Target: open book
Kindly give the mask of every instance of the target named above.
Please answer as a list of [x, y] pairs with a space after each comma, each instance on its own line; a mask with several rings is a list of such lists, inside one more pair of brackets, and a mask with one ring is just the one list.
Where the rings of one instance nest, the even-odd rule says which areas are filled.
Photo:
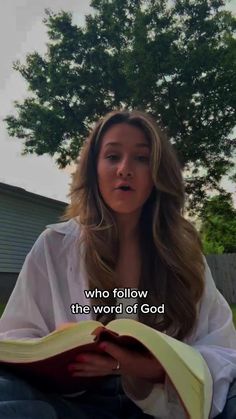
[[21, 375], [26, 379], [31, 380], [44, 388], [48, 384], [49, 388], [64, 394], [73, 393], [96, 386], [104, 377], [87, 378], [83, 377], [71, 377], [67, 369], [68, 364], [75, 361], [75, 356], [81, 352], [88, 351], [102, 352], [98, 347], [98, 343], [104, 340], [109, 340], [122, 346], [139, 351], [149, 351], [159, 361], [177, 392], [188, 417], [192, 419], [208, 419], [212, 400], [212, 379], [206, 363], [200, 354], [190, 346], [153, 329], [135, 320], [119, 319], [110, 322], [106, 327], [99, 322], [91, 320], [73, 324], [67, 328], [55, 331], [42, 338], [25, 340], [6, 340], [0, 341], [0, 363], [8, 368]]

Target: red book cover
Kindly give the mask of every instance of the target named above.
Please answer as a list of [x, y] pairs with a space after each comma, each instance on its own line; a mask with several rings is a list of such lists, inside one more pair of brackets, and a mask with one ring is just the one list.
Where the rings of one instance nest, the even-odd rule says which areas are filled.
[[89, 351], [88, 352], [104, 353], [98, 346], [99, 342], [107, 340], [115, 342], [120, 345], [139, 350], [148, 351], [142, 344], [132, 337], [124, 336], [120, 336], [115, 333], [101, 327], [99, 327], [94, 332], [94, 343], [84, 345], [71, 349], [48, 358], [32, 362], [4, 362], [0, 361], [0, 364], [30, 382], [39, 389], [58, 392], [62, 394], [70, 394], [89, 389], [100, 384], [98, 383], [105, 379], [105, 377], [72, 377], [70, 372], [68, 370], [68, 365], [75, 362], [75, 357], [80, 353]]

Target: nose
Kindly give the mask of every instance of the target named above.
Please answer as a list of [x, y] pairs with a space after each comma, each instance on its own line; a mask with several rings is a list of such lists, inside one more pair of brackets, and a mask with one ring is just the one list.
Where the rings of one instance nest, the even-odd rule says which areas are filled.
[[127, 161], [122, 161], [124, 162], [121, 162], [117, 170], [117, 173], [119, 177], [125, 178], [129, 178], [133, 177], [133, 171], [130, 165]]

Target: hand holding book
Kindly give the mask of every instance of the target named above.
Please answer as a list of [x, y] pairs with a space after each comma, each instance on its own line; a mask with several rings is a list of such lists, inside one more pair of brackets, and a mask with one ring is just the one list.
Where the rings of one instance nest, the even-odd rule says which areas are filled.
[[133, 349], [124, 348], [117, 344], [105, 341], [99, 344], [99, 348], [104, 351], [104, 355], [102, 354], [87, 352], [80, 353], [76, 358], [76, 363], [70, 364], [69, 369], [73, 377], [89, 377], [109, 375], [114, 372], [114, 368], [118, 360], [119, 361], [120, 367], [119, 373], [122, 375], [126, 375], [147, 380], [153, 383], [164, 382], [165, 372], [158, 361], [150, 352], [142, 353]]
[[[30, 380], [36, 385], [45, 389], [47, 385], [62, 394], [70, 394], [98, 386], [110, 375], [115, 373], [113, 369], [119, 360], [122, 381], [145, 381], [149, 388], [164, 379], [165, 373], [177, 392], [181, 403], [191, 419], [208, 419], [212, 398], [212, 378], [205, 362], [201, 355], [193, 348], [163, 333], [157, 331], [137, 321], [129, 319], [116, 319], [105, 326], [101, 323], [93, 320], [61, 325], [57, 330], [42, 338], [22, 341], [12, 340], [0, 342], [0, 363]], [[75, 364], [77, 359], [77, 364], [73, 375], [68, 369], [68, 365]], [[78, 356], [84, 357], [84, 362], [78, 363]]]

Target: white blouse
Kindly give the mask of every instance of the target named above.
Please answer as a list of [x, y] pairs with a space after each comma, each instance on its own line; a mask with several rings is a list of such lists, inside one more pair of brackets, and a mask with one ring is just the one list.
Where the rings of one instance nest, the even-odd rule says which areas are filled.
[[[62, 323], [92, 319], [92, 311], [88, 314], [72, 314], [70, 306], [75, 303], [82, 305], [91, 305], [84, 292], [88, 287], [86, 280], [86, 273], [83, 261], [83, 252], [79, 255], [77, 246], [81, 228], [74, 218], [66, 222], [50, 225], [39, 237], [26, 258], [14, 289], [3, 314], [0, 320], [0, 339], [10, 339], [38, 338], [48, 334], [54, 330]], [[206, 361], [212, 377], [214, 387], [212, 408], [210, 418], [213, 418], [223, 410], [230, 383], [236, 378], [236, 335], [232, 320], [232, 315], [230, 307], [217, 289], [205, 259], [205, 290], [199, 306], [199, 317], [194, 331], [190, 337], [184, 341], [198, 350]], [[144, 412], [160, 419], [168, 418], [185, 419], [185, 414], [174, 389], [167, 378], [164, 384], [155, 384], [147, 397], [141, 400], [136, 400], [130, 384], [123, 381], [124, 391]]]

